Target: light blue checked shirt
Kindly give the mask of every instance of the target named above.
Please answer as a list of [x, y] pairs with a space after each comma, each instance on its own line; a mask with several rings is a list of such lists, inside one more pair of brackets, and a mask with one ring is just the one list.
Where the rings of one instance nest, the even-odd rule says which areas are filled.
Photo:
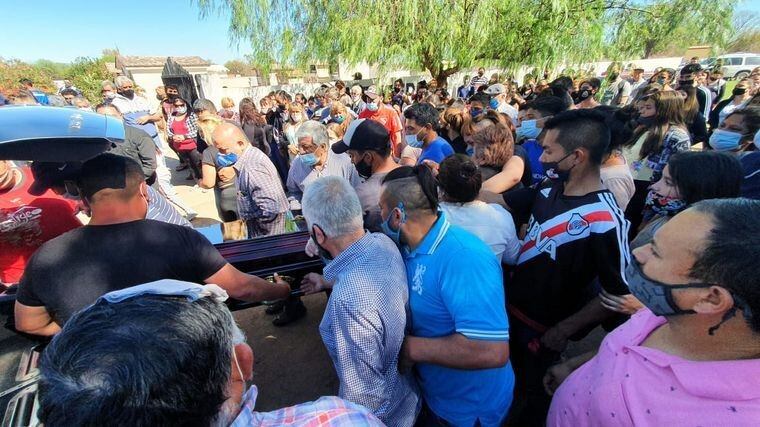
[[379, 233], [367, 233], [327, 264], [324, 270], [324, 278], [334, 284], [320, 327], [321, 336], [334, 364], [340, 382], [339, 397], [364, 406], [388, 426], [412, 426], [420, 407], [416, 383], [410, 375], [401, 375], [398, 370], [398, 358], [405, 332], [408, 297], [408, 288], [404, 263], [396, 246], [387, 236]]
[[300, 155], [294, 158], [289, 171], [286, 185], [291, 208], [294, 209], [300, 209], [300, 202], [306, 187], [319, 178], [325, 176], [337, 176], [345, 178], [355, 188], [359, 182], [359, 176], [348, 154], [335, 154], [328, 147], [326, 161], [320, 170], [304, 164]]

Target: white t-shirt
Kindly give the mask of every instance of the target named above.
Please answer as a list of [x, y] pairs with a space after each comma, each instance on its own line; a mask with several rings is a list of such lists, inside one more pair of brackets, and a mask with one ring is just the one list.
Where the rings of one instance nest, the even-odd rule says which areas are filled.
[[440, 207], [445, 213], [450, 223], [459, 226], [475, 235], [488, 245], [500, 261], [506, 264], [512, 265], [516, 263], [521, 246], [515, 230], [514, 222], [510, 213], [500, 206], [495, 204], [487, 204], [481, 201], [475, 201], [465, 204], [441, 202]]
[[621, 165], [616, 165], [600, 168], [601, 179], [604, 186], [613, 193], [615, 199], [621, 210], [625, 211], [628, 204], [635, 192], [634, 180], [629, 167], [626, 163]]

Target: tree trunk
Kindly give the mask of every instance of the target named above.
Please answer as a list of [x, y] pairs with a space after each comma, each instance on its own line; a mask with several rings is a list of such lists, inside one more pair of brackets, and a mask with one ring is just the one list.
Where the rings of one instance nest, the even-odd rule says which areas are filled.
[[648, 59], [653, 53], [656, 43], [654, 40], [648, 40], [645, 44], [645, 49], [643, 59]]
[[447, 81], [448, 77], [454, 74], [460, 70], [460, 66], [456, 66], [446, 69], [444, 69], [442, 65], [439, 64], [438, 66], [428, 70], [433, 77], [433, 79], [436, 83], [438, 88], [447, 87]]

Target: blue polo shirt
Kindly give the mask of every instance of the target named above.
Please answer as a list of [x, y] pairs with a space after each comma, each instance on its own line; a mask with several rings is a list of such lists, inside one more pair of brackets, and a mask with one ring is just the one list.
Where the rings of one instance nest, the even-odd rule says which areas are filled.
[[[415, 251], [403, 250], [410, 289], [409, 296], [412, 335], [420, 337], [444, 337], [458, 332], [471, 340], [508, 341], [509, 336], [501, 267], [488, 246], [471, 233], [449, 223], [443, 212]], [[501, 368], [474, 370], [463, 370], [428, 364], [416, 364], [417, 372], [425, 401], [435, 414], [455, 425], [474, 425], [477, 419], [484, 426], [499, 426], [507, 413], [513, 398], [514, 374], [510, 363]]]
[[439, 164], [447, 157], [454, 154], [454, 150], [448, 142], [439, 136], [438, 136], [424, 148], [416, 164], [421, 164], [425, 160], [430, 160]]

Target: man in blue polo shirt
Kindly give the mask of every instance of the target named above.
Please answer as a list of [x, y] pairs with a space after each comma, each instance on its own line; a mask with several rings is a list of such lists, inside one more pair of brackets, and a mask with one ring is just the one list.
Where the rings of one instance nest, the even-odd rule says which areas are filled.
[[445, 158], [454, 153], [453, 149], [449, 143], [438, 135], [435, 129], [438, 125], [439, 121], [439, 113], [437, 109], [428, 103], [421, 102], [412, 105], [404, 111], [405, 123], [404, 129], [406, 136], [406, 144], [414, 148], [421, 148], [422, 152], [418, 158], [417, 164], [422, 164], [424, 160], [429, 160], [440, 164]]
[[400, 246], [405, 262], [410, 289], [409, 294], [410, 315], [408, 325], [412, 333], [405, 338], [401, 353], [401, 369], [415, 365], [425, 404], [420, 421], [422, 425], [467, 425], [498, 426], [504, 421], [512, 401], [514, 374], [508, 361], [509, 337], [501, 268], [488, 247], [474, 235], [449, 223], [443, 212], [439, 212], [434, 180], [426, 166], [400, 167], [389, 173], [384, 181], [380, 202], [383, 231]]

